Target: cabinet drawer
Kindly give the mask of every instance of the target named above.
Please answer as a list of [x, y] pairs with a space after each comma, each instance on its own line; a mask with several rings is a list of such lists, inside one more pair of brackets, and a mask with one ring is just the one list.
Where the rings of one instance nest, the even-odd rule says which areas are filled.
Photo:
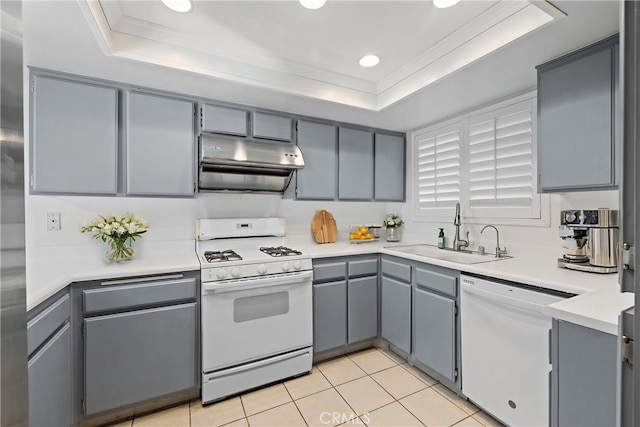
[[28, 322], [27, 327], [27, 335], [28, 355], [30, 355], [38, 348], [56, 331], [69, 319], [70, 313], [70, 299], [68, 295], [64, 295], [44, 311]]
[[449, 295], [455, 298], [457, 294], [456, 284], [457, 278], [453, 276], [417, 267], [415, 279], [418, 287], [436, 291], [442, 294]]
[[132, 284], [108, 288], [90, 289], [83, 291], [84, 309], [85, 314], [128, 308], [148, 306], [169, 302], [179, 301], [183, 302], [196, 300], [197, 294], [196, 278], [186, 278], [184, 279], [170, 280], [159, 282], [135, 283]]
[[253, 136], [257, 138], [269, 139], [290, 142], [293, 140], [292, 129], [292, 119], [288, 117], [258, 112], [253, 112]]
[[381, 270], [383, 275], [394, 277], [403, 281], [407, 283], [411, 283], [411, 267], [408, 265], [385, 259], [383, 259], [381, 265]]
[[321, 264], [317, 264], [313, 266], [314, 274], [314, 281], [325, 281], [335, 279], [340, 279], [345, 277], [346, 273], [346, 262], [342, 262], [328, 263]]
[[348, 273], [349, 277], [351, 277], [377, 274], [378, 264], [377, 259], [370, 259], [366, 260], [362, 260], [352, 261], [348, 262]]
[[206, 104], [202, 106], [202, 130], [206, 131], [234, 135], [247, 136], [247, 121], [248, 113], [247, 111], [234, 108]]

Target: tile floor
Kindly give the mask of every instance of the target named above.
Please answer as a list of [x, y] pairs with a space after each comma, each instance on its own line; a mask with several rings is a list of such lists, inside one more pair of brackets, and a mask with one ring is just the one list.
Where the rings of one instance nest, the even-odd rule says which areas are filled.
[[480, 426], [501, 426], [501, 424], [430, 377], [410, 365], [394, 354], [380, 349], [370, 349], [315, 365], [311, 374], [251, 392], [203, 407], [199, 400], [118, 424], [117, 427], [167, 426], [173, 427], [192, 426], [280, 426], [284, 427], [303, 426], [331, 426], [335, 425], [354, 426], [454, 426], [459, 427]]

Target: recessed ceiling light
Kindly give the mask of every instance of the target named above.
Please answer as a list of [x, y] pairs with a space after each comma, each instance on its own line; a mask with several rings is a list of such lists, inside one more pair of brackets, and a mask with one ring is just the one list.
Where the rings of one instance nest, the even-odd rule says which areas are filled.
[[300, 4], [304, 7], [308, 9], [318, 9], [322, 7], [326, 2], [326, 0], [299, 0]]
[[173, 10], [179, 12], [187, 12], [191, 10], [192, 6], [190, 0], [161, 0], [164, 5]]
[[359, 64], [363, 67], [372, 67], [378, 64], [380, 60], [379, 56], [373, 55], [365, 55], [360, 59]]
[[452, 6], [459, 2], [459, 0], [433, 0], [433, 5], [438, 8], [447, 8]]

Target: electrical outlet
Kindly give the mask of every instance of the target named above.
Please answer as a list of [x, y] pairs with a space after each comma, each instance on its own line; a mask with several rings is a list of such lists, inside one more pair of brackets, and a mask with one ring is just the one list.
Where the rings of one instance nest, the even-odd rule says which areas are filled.
[[52, 231], [56, 231], [61, 230], [61, 214], [59, 213], [48, 213], [47, 216], [47, 230]]

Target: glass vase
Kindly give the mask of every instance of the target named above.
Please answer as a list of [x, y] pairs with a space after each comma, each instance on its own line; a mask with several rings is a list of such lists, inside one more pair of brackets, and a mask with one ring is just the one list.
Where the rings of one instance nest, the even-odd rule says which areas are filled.
[[125, 239], [108, 239], [105, 243], [105, 257], [107, 262], [112, 263], [118, 263], [130, 261], [133, 257], [134, 253], [131, 239], [127, 238]]
[[386, 241], [389, 242], [399, 242], [401, 239], [401, 231], [399, 227], [394, 227], [396, 228], [387, 228], [386, 231]]

